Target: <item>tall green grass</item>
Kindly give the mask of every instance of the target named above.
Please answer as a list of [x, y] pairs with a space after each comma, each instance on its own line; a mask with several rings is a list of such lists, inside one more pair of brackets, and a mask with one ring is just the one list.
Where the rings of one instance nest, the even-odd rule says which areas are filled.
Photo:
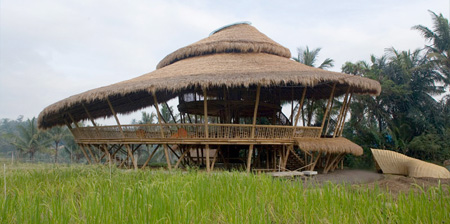
[[[306, 187], [299, 181], [275, 179], [265, 175], [255, 175], [237, 172], [224, 172], [209, 174], [194, 171], [186, 172], [176, 171], [170, 173], [164, 170], [154, 171], [133, 171], [113, 169], [110, 176], [110, 169], [106, 167], [76, 166], [69, 167], [40, 165], [33, 169], [18, 166], [8, 167], [6, 177], [7, 197], [1, 196], [0, 223], [319, 223], [441, 223], [450, 221], [450, 188], [436, 187], [417, 193], [400, 194], [396, 199], [378, 188], [372, 189], [330, 184], [322, 187]], [[1, 184], [3, 190], [4, 183], [2, 175]]]

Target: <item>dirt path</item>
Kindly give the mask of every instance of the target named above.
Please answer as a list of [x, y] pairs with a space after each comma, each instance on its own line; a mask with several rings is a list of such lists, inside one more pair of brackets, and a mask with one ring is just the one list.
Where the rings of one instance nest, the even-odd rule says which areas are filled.
[[328, 182], [335, 184], [342, 184], [357, 185], [360, 187], [366, 187], [373, 188], [377, 186], [382, 189], [387, 191], [395, 196], [401, 192], [406, 193], [411, 190], [417, 191], [421, 188], [426, 191], [431, 187], [435, 187], [441, 184], [445, 188], [450, 188], [450, 179], [421, 178], [414, 178], [397, 175], [381, 174], [374, 171], [362, 170], [335, 170], [337, 171], [327, 174], [320, 174], [312, 178], [306, 180], [307, 185], [311, 183], [322, 185]]

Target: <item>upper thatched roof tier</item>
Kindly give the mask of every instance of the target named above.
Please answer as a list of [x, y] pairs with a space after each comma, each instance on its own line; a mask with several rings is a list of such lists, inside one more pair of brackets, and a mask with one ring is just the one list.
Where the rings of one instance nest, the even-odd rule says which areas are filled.
[[[357, 76], [323, 70], [307, 66], [289, 59], [289, 50], [274, 42], [248, 24], [239, 24], [221, 30], [203, 40], [174, 52], [161, 61], [157, 70], [129, 80], [87, 91], [67, 98], [49, 106], [40, 113], [38, 123], [40, 128], [49, 128], [56, 125], [65, 125], [64, 118], [71, 122], [68, 118], [69, 112], [76, 122], [90, 118], [85, 109], [87, 108], [92, 118], [113, 116], [106, 100], [109, 99], [117, 113], [126, 114], [153, 104], [152, 94], [156, 94], [161, 103], [175, 97], [182, 92], [191, 91], [194, 86], [202, 86], [207, 88], [224, 87], [247, 87], [260, 84], [264, 87], [275, 86], [292, 86], [298, 88], [303, 88], [303, 86], [313, 87], [317, 90], [314, 94], [322, 93], [329, 91], [330, 87], [324, 88], [324, 84], [337, 83], [336, 95], [342, 95], [350, 85], [354, 93], [378, 95], [382, 89], [377, 81]], [[323, 96], [316, 96], [316, 98], [327, 98], [329, 94]], [[204, 50], [194, 50], [196, 46]], [[287, 100], [292, 99], [289, 93]]]
[[225, 27], [215, 32], [210, 36], [195, 43], [179, 49], [163, 58], [157, 66], [157, 69], [164, 67], [173, 63], [187, 58], [210, 54], [227, 53], [264, 53], [276, 55], [283, 57], [290, 58], [291, 54], [289, 50], [271, 39], [252, 26], [244, 23]]

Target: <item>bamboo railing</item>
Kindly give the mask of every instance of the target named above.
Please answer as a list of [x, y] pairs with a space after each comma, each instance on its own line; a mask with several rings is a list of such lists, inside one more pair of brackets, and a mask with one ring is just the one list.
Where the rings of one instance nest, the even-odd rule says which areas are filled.
[[100, 139], [105, 140], [112, 139], [116, 140], [121, 139], [159, 139], [163, 138], [170, 139], [252, 139], [258, 140], [265, 139], [290, 139], [302, 137], [319, 137], [321, 131], [321, 127], [300, 127], [277, 125], [256, 125], [253, 139], [251, 137], [253, 124], [208, 124], [208, 135], [205, 134], [205, 124], [177, 124], [167, 123], [165, 124], [148, 124], [100, 126], [92, 127], [80, 127], [73, 129], [73, 133], [76, 140], [91, 140]]

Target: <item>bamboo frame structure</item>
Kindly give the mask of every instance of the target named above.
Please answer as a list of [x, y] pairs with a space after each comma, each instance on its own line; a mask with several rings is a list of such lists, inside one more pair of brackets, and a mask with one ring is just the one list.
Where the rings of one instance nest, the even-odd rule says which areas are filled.
[[[258, 171], [321, 169], [326, 173], [336, 169], [345, 154], [362, 155], [362, 148], [342, 137], [345, 121], [353, 94], [380, 94], [381, 85], [376, 81], [361, 77], [313, 68], [291, 60], [290, 51], [246, 23], [228, 26], [215, 32], [210, 36], [167, 55], [158, 65], [156, 70], [135, 78], [75, 95], [49, 106], [39, 115], [38, 124], [40, 128], [49, 128], [56, 125], [67, 125], [89, 164], [114, 164], [120, 167], [147, 168], [158, 151], [163, 150], [168, 170], [195, 165], [206, 168], [207, 173], [215, 169], [241, 169], [247, 172]], [[158, 122], [154, 124], [121, 124], [118, 116], [151, 107], [155, 108]], [[97, 118], [114, 117], [117, 125], [104, 125], [95, 122]], [[336, 102], [345, 94], [336, 121], [332, 116]], [[178, 103], [176, 107], [180, 115], [178, 122], [169, 101], [177, 99]], [[161, 114], [160, 102], [166, 106], [172, 122]], [[93, 126], [81, 127], [76, 123], [89, 119]], [[144, 144], [147, 150], [146, 158], [139, 158]], [[283, 105], [290, 105], [290, 114], [284, 114]], [[329, 128], [334, 129], [333, 136], [327, 136]], [[317, 107], [325, 108], [322, 115], [317, 111]]]

